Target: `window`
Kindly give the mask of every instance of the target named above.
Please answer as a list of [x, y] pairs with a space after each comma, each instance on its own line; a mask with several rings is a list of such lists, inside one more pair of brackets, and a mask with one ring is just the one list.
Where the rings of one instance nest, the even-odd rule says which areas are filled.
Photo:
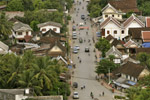
[[116, 31], [115, 29], [114, 34], [117, 34], [117, 30]]
[[128, 75], [126, 75], [126, 79], [128, 79]]
[[117, 16], [120, 17], [120, 15]]
[[57, 31], [57, 28], [53, 28], [53, 31]]
[[110, 31], [107, 31], [107, 34], [110, 34]]
[[114, 15], [111, 16], [114, 17]]
[[18, 32], [18, 35], [22, 35], [22, 32]]
[[108, 16], [109, 15], [105, 15], [106, 19]]
[[122, 30], [121, 33], [124, 34], [124, 30]]
[[42, 31], [46, 31], [45, 27], [44, 29], [43, 27]]
[[26, 32], [26, 34], [27, 36], [29, 32]]

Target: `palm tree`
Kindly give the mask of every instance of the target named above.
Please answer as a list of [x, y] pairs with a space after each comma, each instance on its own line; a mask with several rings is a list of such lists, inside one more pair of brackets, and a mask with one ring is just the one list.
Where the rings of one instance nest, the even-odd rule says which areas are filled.
[[[37, 58], [37, 63], [36, 61], [37, 65], [35, 66], [34, 67], [34, 73], [33, 80], [38, 83], [35, 84], [45, 90], [52, 90], [53, 86], [53, 84], [56, 84], [57, 80], [57, 75], [53, 70], [51, 66], [50, 67], [51, 63], [49, 57], [41, 57]], [[43, 95], [42, 92], [38, 95]]]
[[12, 27], [12, 23], [9, 21], [8, 20], [5, 15], [5, 13], [1, 13], [0, 16], [0, 37], [3, 39], [7, 39], [10, 34], [12, 34], [12, 30], [11, 32]]

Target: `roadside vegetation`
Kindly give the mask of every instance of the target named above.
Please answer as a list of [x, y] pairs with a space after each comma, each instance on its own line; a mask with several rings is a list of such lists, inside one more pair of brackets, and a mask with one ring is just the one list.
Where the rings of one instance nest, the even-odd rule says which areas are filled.
[[[57, 95], [57, 94], [62, 95], [66, 98], [66, 96], [70, 95], [70, 93], [69, 84], [65, 82], [61, 82], [59, 79], [59, 77], [60, 73], [68, 71], [67, 70], [67, 68], [57, 61], [55, 60], [50, 59], [50, 57], [37, 57], [33, 55], [31, 51], [27, 51], [21, 56], [17, 56], [13, 54], [9, 54], [3, 55], [0, 56], [0, 84], [1, 82], [0, 87], [2, 89], [25, 88], [30, 88], [34, 90], [34, 95]], [[59, 92], [58, 90], [59, 88]]]

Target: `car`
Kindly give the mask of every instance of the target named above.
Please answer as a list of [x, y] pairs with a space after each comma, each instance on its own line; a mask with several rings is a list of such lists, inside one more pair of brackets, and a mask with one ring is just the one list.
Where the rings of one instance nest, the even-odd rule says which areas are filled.
[[72, 29], [74, 31], [76, 31], [76, 26], [73, 26]]
[[79, 95], [78, 92], [74, 92], [73, 95], [73, 99], [79, 99]]
[[76, 54], [78, 53], [78, 50], [75, 48], [73, 48], [73, 53]]
[[78, 24], [81, 26], [83, 26], [85, 24], [82, 22]]
[[78, 83], [77, 82], [73, 82], [73, 86], [74, 88], [78, 88]]
[[77, 34], [75, 30], [72, 34], [72, 39], [77, 39]]
[[88, 46], [87, 48], [86, 46], [85, 51], [85, 52], [89, 52], [90, 51]]
[[77, 48], [75, 49], [80, 50], [80, 48], [77, 44], [74, 48]]
[[85, 15], [81, 15], [81, 19], [85, 19]]

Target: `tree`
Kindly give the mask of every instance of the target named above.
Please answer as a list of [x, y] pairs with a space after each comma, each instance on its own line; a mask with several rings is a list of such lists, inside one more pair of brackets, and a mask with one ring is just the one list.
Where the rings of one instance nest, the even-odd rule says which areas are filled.
[[136, 58], [138, 59], [136, 60], [139, 60], [141, 64], [148, 67], [149, 69], [150, 67], [150, 61], [149, 63], [150, 59], [150, 55], [146, 54], [148, 53], [142, 52], [138, 54]]
[[105, 74], [105, 75], [110, 71], [108, 70], [113, 71], [116, 67], [117, 69], [117, 66], [114, 62], [107, 59], [102, 59], [98, 64], [97, 68], [96, 66], [96, 71], [95, 71], [98, 75], [101, 74]]
[[139, 80], [138, 84], [142, 86], [146, 86], [150, 87], [150, 75], [146, 76]]
[[129, 99], [130, 100], [135, 100], [136, 97], [138, 97], [136, 96], [140, 94], [141, 88], [139, 87], [132, 87], [130, 88], [125, 91], [127, 95], [127, 96]]
[[11, 33], [12, 35], [12, 30], [11, 32], [12, 27], [12, 23], [8, 21], [8, 20], [5, 15], [6, 14], [2, 12], [0, 15], [0, 37], [3, 41], [4, 40], [8, 38]]
[[11, 11], [24, 11], [23, 1], [21, 0], [12, 0], [8, 3], [7, 8], [6, 10]]
[[109, 41], [104, 38], [100, 38], [99, 40], [95, 45], [96, 48], [102, 52], [102, 57], [105, 57], [105, 53], [109, 50], [111, 45], [110, 45]]
[[136, 96], [134, 100], [150, 100], [150, 89], [142, 89], [140, 92], [140, 94]]

